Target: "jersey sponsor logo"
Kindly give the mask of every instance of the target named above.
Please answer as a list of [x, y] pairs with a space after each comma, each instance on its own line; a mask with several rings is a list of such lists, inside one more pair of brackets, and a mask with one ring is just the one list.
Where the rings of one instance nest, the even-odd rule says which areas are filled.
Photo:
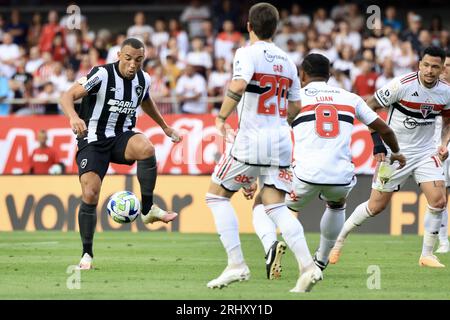
[[425, 118], [433, 111], [434, 107], [435, 106], [429, 105], [422, 105], [421, 107], [420, 105], [420, 110], [422, 114], [423, 117]]
[[308, 96], [316, 96], [318, 93], [320, 91], [314, 88], [306, 88], [305, 90], [305, 94]]
[[280, 59], [284, 61], [288, 60], [286, 58], [286, 57], [280, 55], [274, 54], [272, 54], [266, 50], [264, 50], [264, 56], [266, 60], [267, 61], [271, 63], [276, 59]]
[[143, 91], [143, 87], [139, 85], [138, 84], [135, 88], [136, 95], [139, 97], [140, 97]]
[[255, 179], [254, 177], [250, 177], [243, 174], [239, 174], [241, 175], [237, 175], [234, 179], [237, 183], [245, 184], [249, 184], [250, 183]]
[[417, 91], [416, 91], [411, 95], [414, 96], [418, 97], [419, 95]]
[[109, 109], [110, 112], [121, 113], [127, 114], [131, 114], [135, 112], [135, 108], [131, 107], [133, 106], [133, 102], [131, 101], [118, 100], [114, 99], [108, 99], [110, 100], [106, 103], [111, 106]]
[[101, 77], [97, 76], [93, 78], [88, 81], [84, 84], [84, 87], [86, 91], [90, 91], [90, 89], [91, 89], [100, 82], [100, 78]]
[[434, 120], [433, 122], [419, 122], [415, 120], [415, 119], [411, 117], [407, 117], [403, 122], [405, 128], [410, 129], [414, 129], [419, 126], [426, 126], [434, 124]]
[[109, 91], [114, 92], [119, 92], [120, 90], [120, 88], [110, 87]]

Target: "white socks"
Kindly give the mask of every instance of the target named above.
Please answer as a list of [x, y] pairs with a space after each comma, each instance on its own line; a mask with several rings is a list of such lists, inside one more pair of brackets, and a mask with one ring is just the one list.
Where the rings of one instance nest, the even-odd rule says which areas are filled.
[[355, 228], [359, 226], [367, 219], [371, 217], [372, 217], [368, 208], [368, 201], [367, 201], [363, 203], [362, 203], [356, 207], [352, 214], [350, 216], [345, 222], [341, 231], [337, 239], [337, 241], [342, 242], [346, 239], [349, 233]]
[[254, 207], [253, 212], [253, 226], [255, 231], [262, 243], [264, 248], [265, 253], [267, 253], [272, 245], [277, 239], [276, 229], [276, 225], [268, 215], [265, 210], [264, 205], [261, 204]]
[[289, 248], [292, 250], [299, 264], [302, 273], [306, 269], [310, 268], [314, 263], [307, 245], [302, 225], [290, 212], [284, 203], [279, 203], [266, 206], [265, 207], [266, 212], [278, 227]]
[[217, 231], [220, 236], [220, 239], [228, 255], [228, 265], [238, 265], [244, 263], [244, 260], [239, 235], [238, 222], [235, 211], [228, 198], [218, 196], [213, 194], [207, 193], [206, 196], [206, 202], [208, 206], [212, 211]]
[[447, 208], [446, 208], [442, 215], [441, 228], [440, 226], [439, 235], [439, 239], [440, 243], [447, 243], [448, 241], [448, 213]]
[[320, 245], [316, 255], [316, 259], [326, 264], [328, 261], [328, 257], [330, 252], [333, 247], [340, 232], [343, 227], [345, 220], [345, 208], [336, 209], [332, 209], [327, 207], [322, 217], [320, 224], [321, 235], [320, 238]]
[[441, 226], [442, 215], [445, 209], [433, 208], [427, 205], [427, 209], [425, 214], [424, 223], [424, 236], [423, 241], [422, 256], [428, 256], [433, 254], [433, 249], [438, 237], [439, 230]]

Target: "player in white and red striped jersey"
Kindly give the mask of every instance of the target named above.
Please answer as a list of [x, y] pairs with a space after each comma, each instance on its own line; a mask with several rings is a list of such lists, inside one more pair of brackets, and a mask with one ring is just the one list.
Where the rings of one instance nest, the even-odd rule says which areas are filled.
[[[445, 178], [441, 162], [448, 158], [447, 145], [450, 139], [450, 87], [438, 78], [444, 69], [445, 53], [440, 47], [429, 47], [424, 50], [419, 66], [419, 71], [396, 78], [376, 92], [368, 101], [368, 105], [374, 110], [388, 107], [388, 114], [387, 121], [396, 134], [401, 149], [407, 158], [407, 164], [404, 168], [394, 171], [390, 177], [385, 175], [381, 172], [376, 173], [369, 202], [361, 203], [347, 220], [330, 255], [330, 263], [336, 263], [339, 259], [344, 241], [351, 230], [360, 225], [368, 218], [378, 214], [383, 211], [391, 199], [393, 192], [398, 190], [405, 183], [409, 176], [413, 176], [427, 199], [428, 205], [424, 221], [425, 228], [422, 251], [419, 261], [419, 266], [436, 267], [444, 267], [433, 253], [433, 248], [437, 240], [443, 212], [446, 206]], [[375, 149], [374, 153], [378, 161], [383, 161], [385, 156], [389, 157], [392, 153], [385, 148], [380, 138], [373, 134]], [[441, 145], [437, 148], [434, 142], [435, 120], [441, 114], [443, 118]]]
[[[450, 245], [448, 237], [448, 213], [447, 208], [443, 213], [440, 230], [439, 231], [439, 244], [438, 249], [434, 252], [439, 253], [446, 253], [450, 252]], [[441, 75], [440, 79], [443, 83], [450, 84], [450, 52], [446, 52], [446, 59], [444, 65], [444, 70]], [[442, 122], [442, 117], [436, 118], [435, 142], [438, 146], [441, 144]], [[443, 166], [445, 177], [445, 183], [447, 190], [447, 194], [450, 187], [450, 167], [449, 158], [443, 162]]]
[[364, 102], [362, 98], [341, 88], [331, 86], [327, 84], [330, 73], [330, 62], [325, 56], [318, 54], [308, 54], [302, 63], [300, 71], [302, 105], [299, 113], [291, 123], [295, 139], [292, 193], [286, 197], [287, 206], [292, 210], [298, 212], [313, 199], [318, 197], [326, 202], [326, 208], [320, 223], [321, 234], [319, 247], [314, 257], [315, 264], [323, 270], [328, 265], [328, 256], [343, 226], [345, 219], [345, 205], [347, 197], [356, 183], [350, 145], [355, 118], [381, 134], [386, 143], [398, 154], [390, 160], [398, 160], [403, 166], [405, 158], [399, 153], [399, 147], [393, 130]]
[[[239, 130], [232, 146], [227, 154], [215, 168], [206, 198], [207, 205], [211, 209], [219, 235], [228, 257], [228, 265], [220, 276], [206, 284], [210, 288], [219, 288], [235, 281], [249, 280], [250, 272], [244, 260], [239, 237], [238, 222], [230, 200], [233, 194], [241, 188], [251, 186], [257, 179], [262, 187], [259, 194], [265, 209], [257, 219], [265, 223], [279, 228], [287, 244], [294, 253], [302, 271], [295, 292], [307, 292], [322, 277], [321, 270], [315, 265], [308, 249], [301, 224], [289, 211], [284, 202], [285, 194], [290, 192], [291, 179], [289, 168], [291, 160], [292, 143], [286, 117], [288, 113], [299, 108], [300, 87], [295, 64], [288, 58], [287, 54], [273, 44], [272, 38], [276, 31], [279, 15], [275, 7], [267, 3], [258, 3], [250, 8], [247, 28], [250, 35], [250, 43], [248, 47], [238, 49], [234, 58], [233, 69], [233, 77], [216, 120], [216, 128], [226, 136], [225, 121], [236, 107], [239, 117]], [[269, 248], [273, 243], [267, 243]]]

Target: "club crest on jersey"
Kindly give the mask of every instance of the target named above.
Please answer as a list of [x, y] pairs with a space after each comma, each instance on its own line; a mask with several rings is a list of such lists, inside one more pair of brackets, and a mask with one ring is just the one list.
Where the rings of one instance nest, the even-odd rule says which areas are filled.
[[140, 97], [143, 91], [143, 90], [142, 86], [138, 85], [135, 87], [135, 91], [138, 97]]
[[422, 105], [420, 106], [420, 110], [421, 112], [423, 117], [425, 118], [433, 111], [434, 107], [435, 106], [429, 105]]

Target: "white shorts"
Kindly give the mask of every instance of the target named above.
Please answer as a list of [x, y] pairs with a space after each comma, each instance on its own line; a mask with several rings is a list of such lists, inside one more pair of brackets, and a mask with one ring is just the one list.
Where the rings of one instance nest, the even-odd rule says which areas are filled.
[[443, 164], [443, 168], [445, 176], [445, 184], [447, 188], [450, 187], [450, 176], [449, 169], [450, 171], [449, 159], [447, 159]]
[[329, 202], [340, 202], [348, 197], [349, 194], [356, 184], [357, 180], [356, 175], [352, 180], [350, 184], [346, 185], [323, 185], [311, 184], [300, 180], [294, 174], [291, 193], [287, 195], [285, 200], [287, 207], [294, 211], [299, 211], [310, 202], [313, 198], [318, 197], [322, 200]]
[[215, 183], [220, 185], [228, 191], [235, 192], [244, 187], [248, 187], [259, 179], [259, 184], [261, 188], [264, 185], [274, 186], [276, 189], [284, 191], [287, 193], [291, 191], [292, 175], [290, 168], [267, 167], [248, 165], [235, 159], [230, 155], [224, 155], [216, 166], [212, 175], [212, 181]]
[[406, 166], [401, 169], [395, 171], [389, 180], [383, 185], [378, 176], [378, 171], [379, 163], [373, 177], [372, 189], [384, 192], [391, 192], [398, 191], [406, 182], [409, 177], [413, 176], [417, 184], [433, 181], [445, 181], [445, 176], [441, 161], [436, 155], [418, 159], [406, 159], [407, 163]]

